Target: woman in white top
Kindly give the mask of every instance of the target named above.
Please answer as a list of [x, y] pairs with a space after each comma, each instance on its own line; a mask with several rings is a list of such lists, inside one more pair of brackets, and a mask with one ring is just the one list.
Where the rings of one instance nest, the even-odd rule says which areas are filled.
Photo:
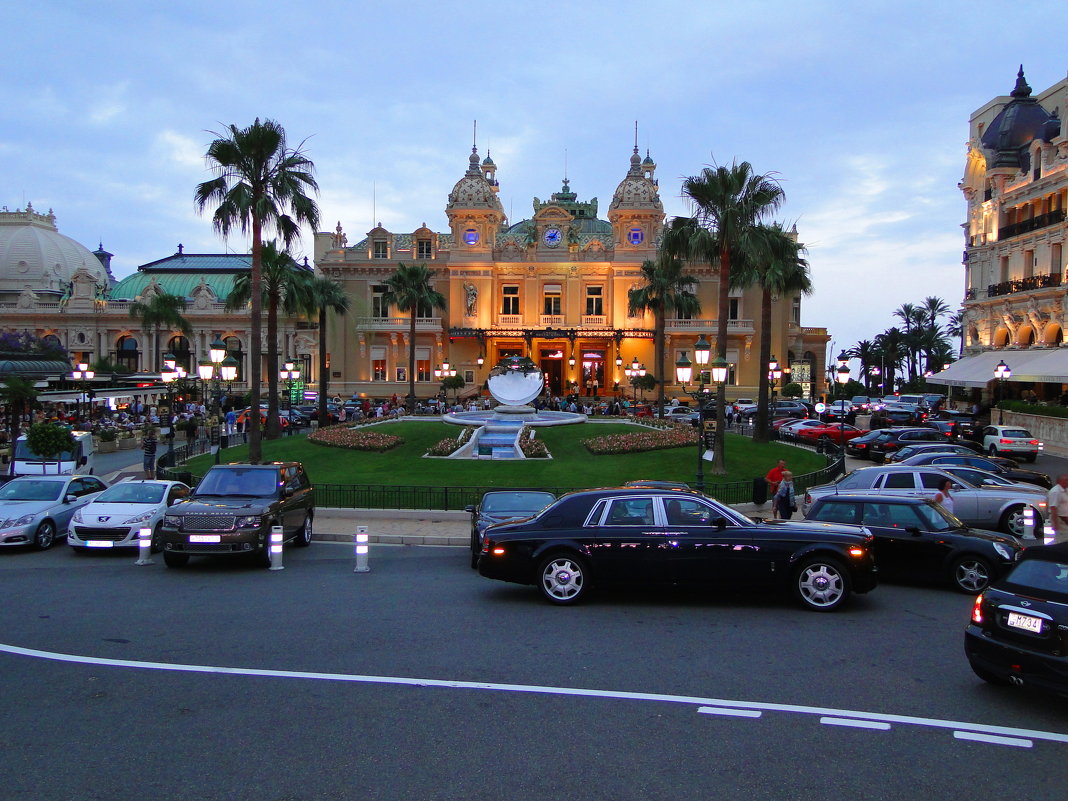
[[940, 503], [949, 513], [954, 514], [954, 500], [951, 493], [952, 483], [951, 479], [944, 479], [939, 488], [939, 491], [934, 498], [935, 502]]

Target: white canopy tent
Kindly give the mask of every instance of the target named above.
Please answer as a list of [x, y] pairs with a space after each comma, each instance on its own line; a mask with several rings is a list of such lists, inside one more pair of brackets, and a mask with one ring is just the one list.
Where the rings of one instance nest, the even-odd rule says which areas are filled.
[[989, 351], [960, 359], [941, 372], [927, 378], [927, 382], [949, 386], [984, 387], [994, 379], [994, 371], [999, 362], [1003, 361], [1011, 369], [1011, 376], [1008, 380], [1016, 382], [1068, 383], [1068, 348], [1019, 349], [1004, 349]]

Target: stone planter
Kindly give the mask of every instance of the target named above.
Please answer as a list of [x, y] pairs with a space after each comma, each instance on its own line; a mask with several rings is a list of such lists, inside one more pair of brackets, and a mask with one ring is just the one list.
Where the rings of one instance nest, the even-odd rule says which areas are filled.
[[136, 438], [131, 437], [118, 440], [118, 449], [127, 450], [135, 449], [138, 445]]
[[117, 440], [113, 440], [111, 441], [100, 441], [98, 448], [98, 452], [103, 453], [112, 453], [117, 451], [119, 446]]

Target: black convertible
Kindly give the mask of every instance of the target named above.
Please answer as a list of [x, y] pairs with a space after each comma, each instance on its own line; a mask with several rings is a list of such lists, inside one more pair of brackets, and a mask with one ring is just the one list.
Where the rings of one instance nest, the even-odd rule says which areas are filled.
[[568, 605], [583, 599], [594, 585], [618, 584], [645, 587], [658, 584], [686, 584], [709, 588], [790, 590], [806, 608], [828, 612], [841, 606], [853, 592], [866, 593], [877, 585], [872, 536], [861, 528], [820, 523], [753, 520], [695, 491], [634, 487], [580, 491], [563, 496], [527, 521], [493, 526], [485, 531], [478, 567], [481, 576], [538, 587], [548, 602]]

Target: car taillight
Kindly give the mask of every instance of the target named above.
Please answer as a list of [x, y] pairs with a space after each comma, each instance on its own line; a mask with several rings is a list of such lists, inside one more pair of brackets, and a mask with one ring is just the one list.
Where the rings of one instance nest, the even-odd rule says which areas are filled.
[[806, 505], [810, 505], [812, 503], [812, 499], [809, 493], [807, 492], [806, 492], [804, 497], [804, 501]]
[[1000, 444], [1012, 444], [1016, 442], [1018, 442], [1018, 440], [1011, 439], [1007, 438], [1001, 438], [999, 441]]
[[981, 594], [976, 597], [973, 607], [971, 618], [972, 622], [979, 624], [983, 623], [983, 618], [982, 607], [984, 596]]

